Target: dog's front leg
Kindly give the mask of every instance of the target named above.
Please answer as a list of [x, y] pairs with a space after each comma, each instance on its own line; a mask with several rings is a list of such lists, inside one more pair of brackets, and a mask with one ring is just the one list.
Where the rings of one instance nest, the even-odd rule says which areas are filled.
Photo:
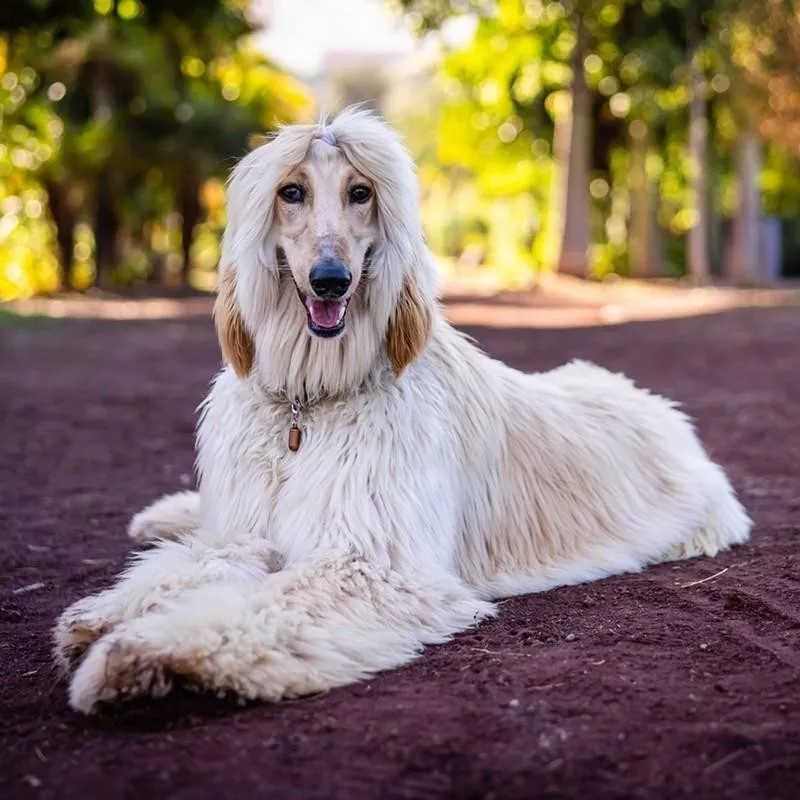
[[76, 665], [87, 649], [100, 637], [111, 633], [120, 625], [147, 614], [169, 607], [186, 591], [201, 586], [223, 582], [239, 583], [262, 580], [280, 567], [281, 559], [266, 541], [258, 541], [241, 544], [230, 542], [226, 544], [212, 543], [199, 536], [180, 542], [164, 542], [136, 556], [130, 565], [111, 587], [83, 598], [72, 604], [59, 616], [54, 629], [54, 655], [63, 672], [67, 672]]
[[93, 645], [74, 675], [70, 689], [70, 703], [76, 709], [89, 714], [101, 704], [139, 695], [159, 696], [169, 689], [176, 678], [203, 690], [236, 694], [243, 698], [273, 701], [315, 693], [363, 679], [377, 672], [407, 663], [427, 644], [441, 642], [493, 613], [493, 606], [481, 600], [456, 578], [447, 574], [405, 575], [375, 566], [355, 556], [347, 555], [275, 573], [262, 583], [211, 583], [186, 591], [167, 606], [121, 625]]

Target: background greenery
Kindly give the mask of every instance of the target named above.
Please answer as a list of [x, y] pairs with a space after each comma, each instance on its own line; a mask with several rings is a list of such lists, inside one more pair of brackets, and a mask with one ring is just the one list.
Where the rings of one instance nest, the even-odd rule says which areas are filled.
[[[528, 282], [550, 269], [581, 275], [688, 276], [699, 283], [718, 278], [749, 284], [771, 280], [774, 265], [788, 277], [800, 273], [800, 179], [800, 11], [791, 0], [385, 0], [424, 39], [461, 17], [473, 18], [474, 34], [466, 44], [447, 49], [408, 86], [365, 70], [338, 76], [339, 96], [376, 105], [404, 131], [420, 167], [427, 233], [434, 250], [455, 269], [491, 269], [510, 281]], [[213, 286], [219, 234], [224, 223], [224, 181], [233, 161], [278, 123], [309, 117], [316, 111], [310, 90], [269, 61], [252, 43], [253, 25], [246, 0], [13, 0], [0, 10], [0, 300], [65, 289], [110, 288], [140, 284]]]
[[279, 70], [249, 44], [250, 27], [245, 4], [231, 0], [29, 0], [4, 6], [0, 12], [0, 104], [2, 124], [0, 150], [0, 299], [63, 288], [107, 287], [143, 281], [183, 285], [191, 276], [202, 285], [204, 273], [213, 275], [219, 234], [224, 222], [224, 180], [234, 160], [247, 152], [251, 136], [273, 129], [278, 121], [291, 121], [309, 109], [312, 100], [305, 87]]
[[[464, 13], [478, 17], [474, 36], [467, 46], [446, 55], [438, 71], [440, 107], [436, 146], [423, 151], [431, 209], [426, 219], [439, 219], [432, 237], [440, 252], [507, 265], [517, 260], [517, 271], [556, 268], [579, 275], [632, 274], [644, 277], [689, 275], [700, 282], [719, 276], [742, 283], [760, 283], [775, 277], [775, 268], [786, 276], [800, 273], [798, 152], [800, 147], [800, 7], [792, 0], [402, 0], [394, 1], [420, 31], [436, 29]], [[777, 256], [770, 264], [769, 247], [780, 239]], [[408, 124], [426, 126], [426, 119], [414, 115]], [[456, 199], [443, 204], [442, 194]]]

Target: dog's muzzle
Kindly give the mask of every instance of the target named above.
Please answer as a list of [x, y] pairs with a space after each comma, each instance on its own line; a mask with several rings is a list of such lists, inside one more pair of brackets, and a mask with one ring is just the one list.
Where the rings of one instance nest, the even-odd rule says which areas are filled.
[[309, 281], [314, 294], [301, 297], [307, 312], [309, 329], [314, 335], [324, 338], [332, 338], [337, 336], [345, 329], [345, 315], [350, 298], [344, 298], [352, 282], [352, 274], [344, 263], [334, 258], [325, 258], [316, 264], [310, 272]]

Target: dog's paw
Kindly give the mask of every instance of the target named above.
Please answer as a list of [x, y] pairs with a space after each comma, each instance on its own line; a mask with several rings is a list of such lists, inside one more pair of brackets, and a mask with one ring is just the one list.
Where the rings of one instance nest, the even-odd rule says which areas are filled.
[[199, 524], [199, 494], [193, 491], [186, 491], [163, 497], [133, 516], [128, 526], [128, 535], [139, 547], [147, 547], [164, 540], [169, 541], [191, 534], [196, 531]]
[[79, 662], [88, 648], [103, 636], [113, 630], [120, 621], [119, 616], [111, 610], [102, 594], [86, 597], [69, 606], [58, 618], [53, 632], [54, 644], [54, 654], [57, 665], [64, 674], [69, 673]]
[[143, 548], [152, 546], [161, 540], [167, 539], [171, 538], [172, 529], [157, 519], [153, 519], [146, 510], [135, 515], [131, 520], [128, 526], [127, 533], [129, 538], [138, 546]]
[[172, 687], [172, 677], [161, 659], [151, 651], [146, 642], [112, 634], [102, 638], [93, 645], [76, 670], [69, 687], [69, 703], [74, 710], [87, 714], [95, 713], [101, 705], [120, 702], [144, 696], [156, 698], [166, 695]]

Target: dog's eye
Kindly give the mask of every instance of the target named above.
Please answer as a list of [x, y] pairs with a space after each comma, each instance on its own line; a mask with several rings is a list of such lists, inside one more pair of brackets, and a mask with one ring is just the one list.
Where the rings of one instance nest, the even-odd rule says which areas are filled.
[[363, 204], [367, 202], [372, 195], [372, 191], [367, 185], [355, 185], [349, 189], [349, 196], [350, 202], [358, 204]]
[[285, 202], [292, 204], [302, 203], [305, 198], [305, 191], [298, 184], [289, 184], [279, 189], [278, 194]]

